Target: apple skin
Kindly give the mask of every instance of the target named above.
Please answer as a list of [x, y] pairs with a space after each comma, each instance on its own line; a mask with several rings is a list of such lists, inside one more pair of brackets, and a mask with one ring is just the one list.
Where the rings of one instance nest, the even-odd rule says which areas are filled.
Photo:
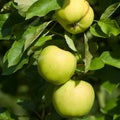
[[85, 81], [81, 80], [71, 80], [71, 79], [64, 84], [65, 85], [58, 86], [54, 89], [53, 93], [53, 97], [52, 99], [53, 105], [55, 108], [55, 109], [58, 113], [60, 115], [64, 117], [78, 117], [83, 116], [89, 113], [93, 105], [95, 96], [93, 87], [92, 86], [92, 85]]
[[89, 8], [87, 14], [82, 18], [81, 19], [79, 23], [79, 28], [80, 26], [83, 30], [83, 31], [87, 29], [85, 28], [88, 28], [92, 23], [94, 19], [94, 14], [93, 10], [89, 5]]
[[80, 20], [80, 18], [82, 18], [84, 12], [86, 12], [88, 7], [89, 7], [88, 4], [89, 6], [88, 2], [87, 2], [84, 0], [64, 0], [64, 1], [63, 5], [61, 9], [56, 10], [56, 15], [60, 17], [62, 19], [67, 23], [70, 24], [75, 23], [75, 22]]
[[84, 32], [92, 23], [94, 19], [94, 12], [93, 10], [87, 1], [85, 0], [64, 0], [68, 2], [69, 1], [69, 4], [64, 4], [66, 5], [63, 4], [63, 7], [55, 12], [55, 18], [64, 29], [69, 32], [73, 34], [76, 34]]
[[76, 68], [77, 61], [76, 58], [71, 52], [67, 51], [64, 50], [57, 47], [58, 46], [51, 45], [46, 47], [45, 47], [40, 54], [39, 58], [38, 59], [38, 71], [41, 76], [47, 81], [53, 84], [58, 85], [62, 84], [69, 80], [74, 73]]

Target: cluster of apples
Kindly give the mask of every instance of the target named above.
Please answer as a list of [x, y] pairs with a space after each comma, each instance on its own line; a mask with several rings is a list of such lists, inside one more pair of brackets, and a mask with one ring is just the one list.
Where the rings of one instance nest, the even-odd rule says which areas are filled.
[[64, 0], [63, 5], [60, 9], [56, 10], [55, 15], [56, 19], [61, 25], [65, 30], [73, 34], [76, 34], [84, 32], [92, 23], [94, 18], [94, 14], [93, 10], [89, 4], [86, 0]]
[[93, 86], [87, 82], [83, 80], [75, 80], [71, 79], [75, 72], [77, 64], [77, 58], [69, 51], [64, 50], [54, 45], [50, 45], [46, 47], [41, 51], [41, 52], [38, 59], [38, 71], [41, 76], [47, 81], [53, 84], [54, 84], [55, 87], [53, 91], [52, 99], [53, 105], [55, 109], [58, 113], [59, 114], [64, 117], [73, 117], [86, 115], [91, 109], [93, 105], [94, 101], [94, 96], [95, 98]]

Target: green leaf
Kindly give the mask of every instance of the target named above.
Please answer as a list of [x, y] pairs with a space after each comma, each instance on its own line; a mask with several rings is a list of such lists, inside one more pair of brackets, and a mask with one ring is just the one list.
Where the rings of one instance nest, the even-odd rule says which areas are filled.
[[[37, 55], [35, 54], [39, 51], [40, 52], [39, 48], [40, 50], [40, 48], [46, 41], [51, 40], [52, 40], [52, 35], [48, 35], [50, 36], [43, 36], [39, 38], [38, 39], [34, 45], [28, 50], [27, 54], [28, 56], [32, 54], [34, 51], [35, 53], [34, 57], [35, 56]], [[38, 51], [35, 50], [39, 49], [38, 50]], [[35, 58], [36, 58], [37, 57], [35, 57]]]
[[85, 56], [84, 60], [85, 66], [85, 73], [89, 71], [87, 70], [89, 70], [92, 58], [93, 57], [89, 50], [89, 48], [88, 39], [86, 35], [84, 35], [84, 39], [85, 47]]
[[70, 48], [74, 51], [78, 51], [77, 50], [73, 41], [71, 38], [72, 37], [69, 37], [66, 33], [64, 36], [67, 43], [69, 47]]
[[110, 94], [113, 92], [118, 85], [117, 84], [113, 84], [113, 83], [109, 81], [105, 81], [102, 85], [103, 88]]
[[[28, 63], [28, 59], [22, 59], [22, 62], [21, 59], [25, 51], [39, 36], [50, 22], [46, 22], [38, 26], [32, 26], [30, 25], [23, 34], [21, 38], [21, 39], [18, 40], [13, 43], [11, 48], [9, 50], [5, 55], [3, 61], [8, 63], [8, 68], [9, 68], [8, 72], [5, 73], [9, 73], [8, 74], [16, 71], [20, 69], [24, 64]], [[18, 66], [15, 66], [16, 65]]]
[[116, 21], [114, 20], [107, 19], [103, 21], [98, 21], [98, 24], [102, 31], [110, 37], [112, 36], [116, 36], [120, 34], [120, 28]]
[[106, 64], [113, 66], [117, 68], [120, 68], [120, 57], [119, 53], [106, 51], [102, 53], [100, 57], [101, 60]]
[[52, 40], [52, 35], [48, 35], [50, 36], [43, 36], [39, 38], [33, 47], [36, 48], [37, 48], [43, 45], [46, 41], [51, 40]]
[[24, 51], [36, 40], [45, 29], [49, 24], [51, 22], [45, 22], [37, 26], [29, 26], [28, 30], [27, 28], [26, 34], [24, 34], [24, 38], [25, 36], [24, 40], [25, 39]]
[[55, 10], [60, 8], [62, 0], [61, 2], [57, 0], [39, 0], [33, 4], [28, 10], [26, 13], [26, 19], [29, 19], [33, 17], [33, 16], [37, 16], [42, 17], [44, 16], [51, 11]]
[[14, 0], [15, 3], [17, 3], [17, 8], [20, 15], [25, 16], [25, 14], [28, 9], [31, 5], [37, 1], [39, 0]]
[[[107, 103], [105, 107], [101, 109], [103, 113], [106, 113], [112, 109], [117, 106], [117, 98], [113, 98], [115, 99], [110, 99]], [[113, 114], [114, 114], [114, 113], [113, 112]]]
[[0, 113], [0, 120], [13, 120], [15, 119], [11, 118], [11, 116], [9, 112], [7, 111], [3, 111], [5, 112]]
[[[21, 39], [18, 40], [13, 43], [11, 48], [10, 49], [6, 54], [4, 57], [4, 63], [7, 59], [8, 61], [8, 67], [15, 65], [19, 62], [25, 50], [30, 46], [33, 41], [37, 39], [37, 38], [42, 32], [48, 24], [48, 22], [44, 23], [42, 25], [38, 26], [35, 27], [30, 25], [23, 34], [21, 38]], [[24, 46], [24, 50], [23, 52], [23, 48]]]
[[28, 58], [23, 58], [20, 62], [15, 68], [13, 72], [13, 73], [17, 71], [23, 67], [23, 65], [27, 64], [29, 60]]
[[96, 115], [95, 118], [95, 120], [105, 120], [104, 117], [104, 115]]
[[11, 35], [14, 35], [13, 30], [16, 25], [17, 24], [22, 23], [24, 20], [25, 19], [18, 14], [19, 13], [13, 13], [15, 14], [10, 13], [10, 15], [9, 13], [7, 17], [9, 18], [6, 18], [5, 22], [4, 20], [4, 23], [2, 27], [2, 36], [4, 37], [8, 37], [9, 35], [9, 38], [14, 36]]
[[120, 114], [118, 115], [115, 114], [113, 118], [113, 120], [119, 120], [120, 118]]
[[17, 40], [19, 41], [15, 41], [12, 46], [9, 50], [5, 55], [3, 61], [5, 64], [6, 60], [8, 60], [8, 67], [15, 65], [19, 62], [22, 56], [22, 50], [24, 43], [24, 41], [22, 40]]
[[109, 38], [107, 37], [109, 36], [104, 33], [103, 32], [100, 27], [99, 27], [97, 23], [96, 23], [90, 27], [90, 31], [94, 36], [104, 38]]
[[23, 65], [27, 64], [29, 60], [28, 58], [24, 58], [16, 65], [8, 67], [8, 64], [4, 64], [4, 66], [2, 75], [9, 75], [14, 73], [19, 70], [23, 67]]
[[0, 14], [0, 40], [1, 40], [5, 39], [6, 41], [6, 38], [3, 33], [3, 27], [7, 19], [9, 18], [9, 14]]
[[95, 70], [100, 69], [104, 67], [104, 63], [100, 58], [96, 57], [97, 58], [92, 59], [90, 66], [89, 70], [90, 69], [91, 70]]
[[120, 2], [116, 2], [118, 3], [115, 3], [109, 6], [102, 15], [101, 14], [100, 20], [105, 19], [107, 19], [112, 16], [112, 15], [120, 6]]

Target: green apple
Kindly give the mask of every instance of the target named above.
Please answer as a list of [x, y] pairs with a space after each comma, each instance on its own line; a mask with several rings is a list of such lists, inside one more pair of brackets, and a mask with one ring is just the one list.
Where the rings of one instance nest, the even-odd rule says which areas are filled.
[[88, 4], [85, 3], [88, 3], [84, 0], [64, 0], [64, 2], [62, 8], [56, 11], [56, 15], [58, 16], [66, 22], [66, 23], [71, 24], [76, 22], [80, 20], [80, 18], [84, 17], [83, 16], [83, 14], [86, 10], [87, 12], [88, 6], [89, 8]]
[[93, 10], [89, 5], [89, 8], [87, 14], [85, 14], [85, 16], [81, 18], [80, 22], [78, 23], [80, 28], [82, 28], [84, 32], [84, 29], [85, 31], [87, 27], [88, 28], [92, 23], [94, 18], [94, 14]]
[[38, 59], [38, 69], [39, 73], [44, 79], [53, 84], [58, 85], [65, 83], [67, 81], [71, 78], [75, 71], [77, 62], [76, 58], [71, 52], [63, 50], [63, 49], [56, 47], [58, 46], [51, 45], [46, 47], [45, 47], [40, 54], [39, 58]]
[[85, 81], [81, 80], [71, 80], [71, 79], [64, 84], [60, 86], [58, 86], [54, 89], [53, 94], [53, 100], [52, 98], [53, 104], [55, 108], [58, 113], [59, 114], [64, 117], [74, 117], [83, 116], [89, 113], [93, 105], [95, 96], [93, 87], [92, 86], [92, 85]]
[[57, 10], [56, 9], [55, 16], [56, 20], [58, 21], [65, 30], [73, 34], [76, 34], [84, 32], [92, 23], [94, 19], [94, 14], [93, 10], [90, 6], [88, 2], [85, 0], [64, 0], [64, 2], [62, 8], [61, 8]]

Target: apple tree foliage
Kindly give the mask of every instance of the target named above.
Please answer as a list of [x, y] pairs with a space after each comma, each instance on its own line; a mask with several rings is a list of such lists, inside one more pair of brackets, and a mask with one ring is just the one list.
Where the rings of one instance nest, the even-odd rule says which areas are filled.
[[[62, 6], [62, 0], [0, 0], [0, 120], [120, 120], [120, 53], [120, 4], [119, 0], [88, 0], [95, 13], [94, 23], [83, 33], [75, 35], [66, 32], [56, 21], [53, 16], [54, 12]], [[96, 97], [95, 98], [94, 105], [91, 111], [88, 115], [82, 117], [70, 118], [64, 118], [58, 115], [54, 109], [51, 101], [51, 97], [53, 86], [43, 80], [38, 73], [37, 68], [37, 60], [39, 53], [44, 46], [52, 44], [56, 45], [64, 49], [66, 49], [72, 52], [77, 56], [78, 60], [78, 64], [76, 70], [75, 77], [78, 79], [83, 79], [91, 83], [95, 90]]]

